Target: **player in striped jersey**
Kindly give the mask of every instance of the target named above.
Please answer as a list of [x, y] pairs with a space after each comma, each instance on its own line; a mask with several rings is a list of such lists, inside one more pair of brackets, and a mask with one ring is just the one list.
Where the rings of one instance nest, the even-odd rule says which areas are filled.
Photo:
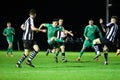
[[[94, 40], [93, 42], [95, 51], [98, 52], [99, 52], [99, 49], [98, 44], [102, 44], [104, 47], [103, 46], [104, 56], [105, 61], [104, 64], [107, 65], [108, 65], [108, 48], [112, 43], [113, 45], [114, 39], [115, 39], [118, 28], [117, 21], [117, 16], [112, 16], [111, 18], [111, 22], [106, 25], [106, 33], [104, 37], [100, 39], [100, 38]], [[99, 53], [98, 55], [96, 55], [94, 59], [98, 58], [100, 55]], [[102, 24], [102, 23], [101, 22], [101, 24]]]
[[39, 51], [40, 50], [38, 45], [37, 44], [37, 43], [34, 39], [34, 31], [40, 32], [39, 31], [45, 32], [45, 30], [39, 30], [39, 29], [35, 27], [34, 22], [34, 20], [36, 16], [36, 11], [33, 9], [31, 9], [29, 13], [29, 17], [30, 16], [25, 22], [25, 23], [21, 25], [21, 29], [23, 30], [23, 37], [22, 37], [24, 49], [24, 53], [18, 61], [16, 65], [17, 68], [20, 68], [21, 67], [21, 63], [26, 59], [29, 54], [31, 48], [33, 48], [33, 52], [32, 53], [26, 62], [26, 64], [32, 67], [36, 67], [32, 64], [32, 61]]

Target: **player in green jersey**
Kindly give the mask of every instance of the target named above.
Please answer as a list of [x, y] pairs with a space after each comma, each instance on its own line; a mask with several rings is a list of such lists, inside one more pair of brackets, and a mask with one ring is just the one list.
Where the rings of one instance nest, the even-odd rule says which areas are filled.
[[7, 22], [7, 27], [4, 29], [3, 34], [5, 37], [6, 35], [6, 39], [8, 43], [8, 47], [6, 55], [7, 57], [9, 52], [11, 53], [11, 56], [13, 56], [12, 51], [13, 53], [13, 43], [14, 39], [15, 31], [13, 27], [11, 27], [11, 22]]
[[47, 34], [48, 40], [47, 40], [49, 45], [51, 45], [55, 50], [55, 55], [56, 63], [58, 63], [58, 56], [59, 52], [60, 44], [65, 42], [65, 41], [56, 37], [56, 32], [59, 31], [66, 31], [67, 33], [67, 30], [65, 30], [58, 25], [58, 20], [56, 19], [55, 18], [52, 22], [52, 24], [48, 23], [44, 23], [40, 25], [39, 29], [40, 29], [44, 26], [45, 27], [47, 27]]
[[[91, 19], [87, 22], [90, 24], [86, 26], [84, 31], [84, 35], [85, 39], [83, 46], [77, 59], [75, 60], [80, 61], [80, 57], [81, 58], [83, 54], [86, 49], [86, 48], [93, 47], [93, 40], [97, 38], [98, 37], [103, 38], [102, 37], [102, 34], [97, 25], [94, 25], [94, 23], [93, 19]], [[97, 54], [99, 54], [98, 52]], [[98, 35], [99, 35], [100, 36], [98, 36]]]

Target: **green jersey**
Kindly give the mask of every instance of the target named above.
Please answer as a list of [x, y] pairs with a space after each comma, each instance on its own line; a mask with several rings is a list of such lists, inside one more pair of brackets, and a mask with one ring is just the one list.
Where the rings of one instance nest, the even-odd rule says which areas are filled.
[[3, 34], [5, 37], [6, 35], [6, 39], [13, 39], [15, 32], [14, 28], [12, 27], [8, 28], [8, 27], [4, 29]]
[[100, 38], [102, 38], [102, 34], [98, 27], [99, 26], [93, 25], [94, 26], [88, 25], [85, 27], [84, 34], [84, 36], [89, 38], [89, 40], [93, 41], [96, 37], [97, 39], [98, 34]]
[[52, 38], [51, 37], [55, 36], [56, 32], [58, 31], [62, 31], [62, 28], [59, 26], [54, 27], [52, 24], [50, 24], [46, 23], [45, 26], [46, 28], [47, 26], [47, 34], [48, 40]]

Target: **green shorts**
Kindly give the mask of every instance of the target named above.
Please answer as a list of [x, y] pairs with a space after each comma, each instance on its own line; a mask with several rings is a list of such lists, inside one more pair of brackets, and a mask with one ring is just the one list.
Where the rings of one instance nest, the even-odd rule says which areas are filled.
[[60, 44], [56, 42], [53, 43], [51, 40], [48, 40], [48, 44], [54, 48], [59, 48], [60, 46]]
[[7, 39], [8, 44], [12, 44], [13, 43], [13, 39], [12, 38], [8, 38], [10, 39]]
[[88, 40], [85, 40], [83, 46], [83, 48], [87, 48], [92, 47], [93, 44], [92, 41]]

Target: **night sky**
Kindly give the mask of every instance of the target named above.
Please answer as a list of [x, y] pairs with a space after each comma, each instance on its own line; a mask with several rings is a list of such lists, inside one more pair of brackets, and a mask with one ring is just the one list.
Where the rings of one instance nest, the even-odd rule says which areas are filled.
[[[106, 0], [21, 0], [11, 1], [13, 0], [6, 1], [4, 0], [4, 2], [1, 2], [0, 5], [0, 30], [1, 28], [0, 35], [0, 49], [6, 49], [7, 47], [6, 39], [5, 38], [2, 34], [3, 30], [6, 26], [6, 22], [8, 21], [12, 22], [12, 26], [14, 27], [16, 32], [14, 45], [14, 49], [18, 49], [15, 46], [17, 45], [17, 41], [19, 41], [21, 49], [22, 47], [22, 40], [21, 42], [22, 34], [22, 29], [21, 31], [20, 26], [29, 16], [29, 11], [30, 9], [34, 9], [37, 11], [37, 15], [35, 21], [35, 26], [38, 27], [39, 27], [40, 24], [45, 22], [46, 23], [51, 23], [52, 19], [55, 18], [63, 18], [64, 20], [64, 25], [65, 29], [72, 30], [75, 36], [73, 38], [75, 39], [83, 36], [84, 27], [88, 24], [88, 19], [93, 18], [96, 25], [99, 25], [98, 19], [101, 18], [106, 19]], [[110, 10], [110, 16], [115, 15], [119, 17], [120, 11], [120, 4], [119, 0], [110, 0], [110, 3], [113, 5], [109, 8]], [[39, 44], [42, 49], [42, 50], [47, 49], [47, 38], [46, 33], [39, 33], [37, 34], [38, 42]], [[41, 45], [45, 45], [46, 46], [41, 46]]]

